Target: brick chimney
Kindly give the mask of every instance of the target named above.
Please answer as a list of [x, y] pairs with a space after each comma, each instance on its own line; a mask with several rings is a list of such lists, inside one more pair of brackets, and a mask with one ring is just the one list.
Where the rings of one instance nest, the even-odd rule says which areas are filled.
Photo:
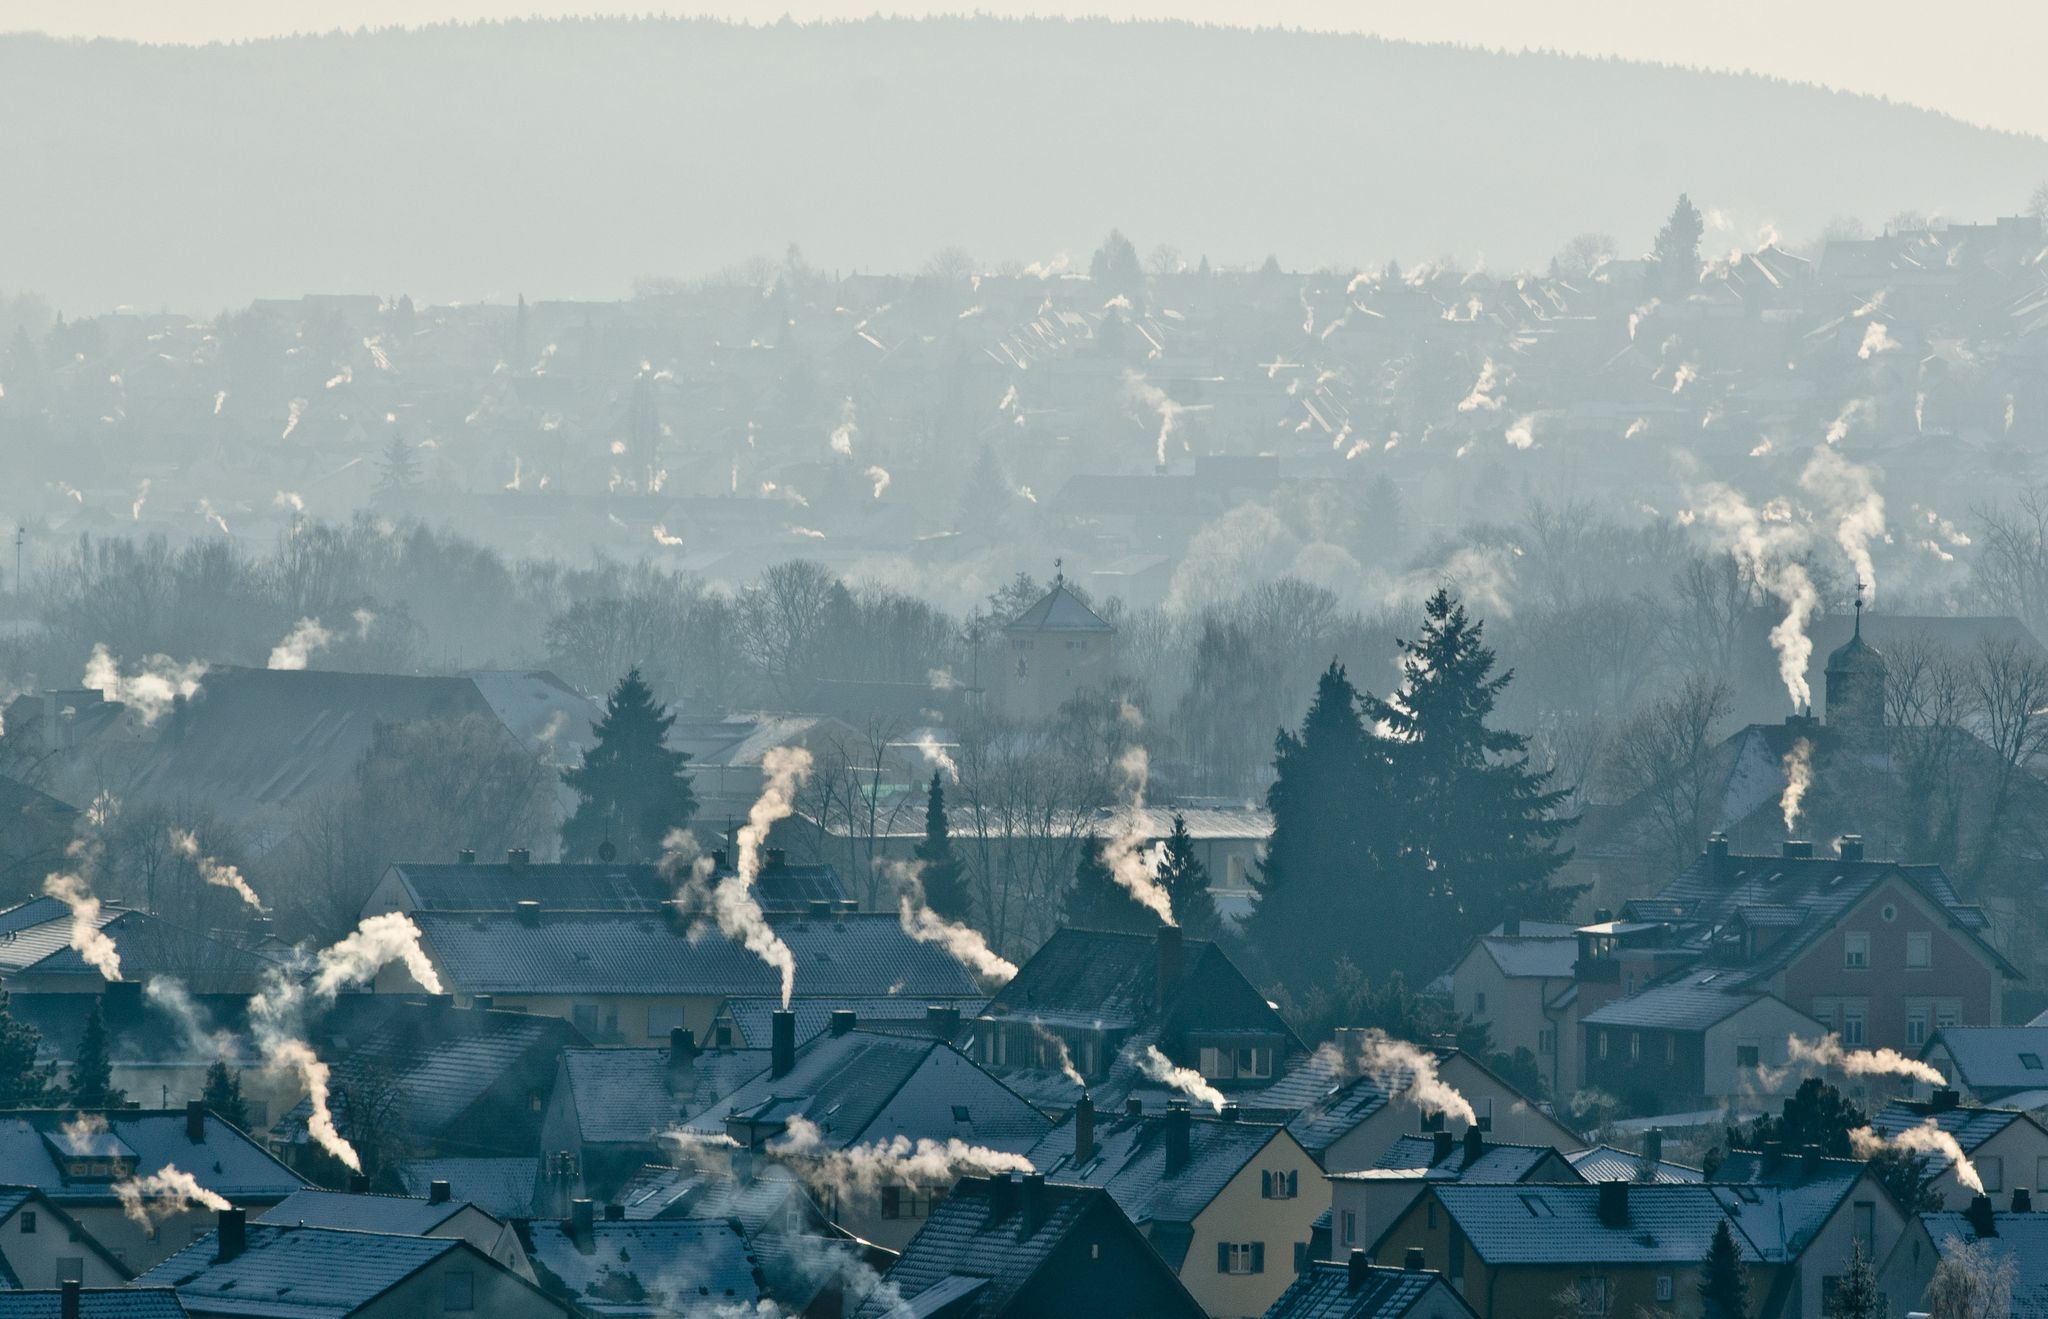
[[1036, 1232], [1044, 1223], [1048, 1215], [1050, 1198], [1046, 1188], [1044, 1174], [1034, 1172], [1022, 1175], [1020, 1186], [1023, 1234], [1028, 1236]]
[[991, 1221], [999, 1221], [1007, 1216], [1015, 1206], [1017, 1185], [1010, 1173], [996, 1173], [989, 1178], [989, 1200]]
[[188, 1141], [193, 1144], [204, 1144], [206, 1139], [206, 1106], [203, 1100], [187, 1101], [186, 1110], [186, 1133]]
[[465, 848], [458, 851], [458, 864], [467, 865], [474, 865], [478, 856], [474, 849]]
[[858, 1015], [855, 1010], [841, 1008], [831, 1010], [828, 1020], [828, 1030], [830, 1035], [835, 1037], [842, 1036], [852, 1031], [858, 1023]]
[[1424, 1248], [1420, 1246], [1411, 1246], [1406, 1248], [1404, 1256], [1403, 1268], [1405, 1272], [1423, 1272], [1426, 1266], [1426, 1253]]
[[1724, 872], [1729, 866], [1731, 855], [1730, 843], [1725, 833], [1717, 832], [1710, 835], [1707, 845], [1707, 856], [1714, 873], [1718, 875]]
[[368, 1194], [370, 1190], [370, 1180], [368, 1176], [357, 1172], [349, 1177], [347, 1190], [351, 1194]]
[[928, 1004], [925, 1010], [925, 1019], [928, 1031], [934, 1038], [950, 1043], [958, 1036], [960, 1028], [960, 1010], [956, 1005]]
[[1629, 1221], [1629, 1183], [1624, 1180], [1611, 1180], [1598, 1183], [1598, 1217], [1603, 1224], [1614, 1227], [1626, 1226]]
[[1370, 1264], [1366, 1251], [1359, 1249], [1352, 1249], [1347, 1261], [1347, 1289], [1353, 1291], [1361, 1289], [1370, 1275]]
[[1972, 1198], [1965, 1212], [1965, 1216], [1977, 1239], [1996, 1237], [1998, 1233], [1994, 1208], [1988, 1195], [1978, 1194]]
[[517, 918], [520, 924], [530, 928], [540, 926], [541, 902], [530, 899], [523, 899], [516, 902], [515, 907]]
[[1160, 925], [1156, 935], [1156, 987], [1155, 1006], [1159, 1011], [1164, 1012], [1172, 996], [1177, 990], [1183, 977], [1185, 956], [1183, 932], [1178, 926]]
[[1645, 1135], [1644, 1159], [1653, 1166], [1662, 1162], [1664, 1133], [1660, 1127], [1652, 1127]]
[[1439, 1164], [1450, 1157], [1455, 1147], [1455, 1137], [1448, 1129], [1440, 1129], [1431, 1133], [1432, 1143], [1430, 1162], [1431, 1166]]
[[771, 1017], [771, 1079], [778, 1079], [786, 1075], [793, 1069], [795, 1048], [795, 1014], [792, 1010], [782, 1009], [774, 1012]]
[[527, 866], [530, 860], [530, 851], [525, 848], [513, 848], [507, 850], [507, 865], [515, 867]]
[[1094, 1153], [1094, 1134], [1095, 1114], [1091, 1096], [1084, 1091], [1073, 1109], [1074, 1131], [1074, 1146], [1073, 1163], [1077, 1169], [1092, 1160]]
[[430, 1182], [428, 1200], [429, 1205], [437, 1205], [447, 1203], [452, 1199], [452, 1193], [450, 1183], [442, 1179], [435, 1179]]
[[60, 1283], [60, 1319], [82, 1319], [82, 1283], [76, 1280], [65, 1280]]
[[588, 1198], [577, 1198], [571, 1201], [570, 1220], [564, 1225], [573, 1243], [580, 1252], [589, 1253], [594, 1249], [594, 1229], [595, 1215], [593, 1201]]
[[2031, 1191], [2024, 1187], [2014, 1188], [2011, 1200], [2011, 1212], [2016, 1214], [2031, 1213], [2032, 1209]]
[[1191, 1116], [1188, 1104], [1184, 1101], [1169, 1102], [1164, 1122], [1165, 1173], [1169, 1177], [1178, 1175], [1190, 1161]]
[[218, 1211], [216, 1236], [217, 1242], [216, 1263], [226, 1263], [240, 1256], [246, 1248], [246, 1211], [239, 1208], [230, 1208]]
[[1837, 842], [1838, 858], [1845, 862], [1862, 862], [1865, 858], [1865, 849], [1863, 837], [1859, 834], [1845, 834]]
[[1957, 1090], [1947, 1087], [1937, 1087], [1931, 1091], [1928, 1105], [1930, 1112], [1943, 1112], [1955, 1109], [1959, 1106], [1960, 1095]]
[[1217, 1114], [1219, 1121], [1233, 1123], [1240, 1121], [1241, 1111], [1240, 1105], [1234, 1102], [1227, 1102], [1220, 1107]]
[[1486, 1148], [1485, 1134], [1476, 1124], [1467, 1127], [1463, 1135], [1464, 1157], [1464, 1166], [1469, 1167], [1483, 1157]]
[[1814, 844], [1809, 840], [1786, 839], [1782, 845], [1782, 859], [1811, 859], [1814, 855]]
[[1127, 1120], [1136, 1120], [1143, 1116], [1143, 1102], [1141, 1098], [1134, 1096], [1127, 1096], [1124, 1115]]

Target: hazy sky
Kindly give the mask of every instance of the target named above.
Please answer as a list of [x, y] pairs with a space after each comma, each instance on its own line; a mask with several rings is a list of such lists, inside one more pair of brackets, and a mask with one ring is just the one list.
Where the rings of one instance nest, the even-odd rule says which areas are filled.
[[2037, 53], [2048, 47], [2048, 6], [2029, 0], [1952, 0], [1931, 9], [1919, 0], [1726, 0], [1710, 5], [1659, 0], [1038, 0], [1034, 3], [973, 0], [966, 4], [923, 4], [910, 0], [700, 0], [688, 5], [663, 5], [654, 0], [200, 0], [0, 0], [0, 31], [30, 29], [74, 36], [113, 36], [155, 41], [207, 41], [311, 30], [546, 13], [684, 12], [770, 22], [785, 12], [799, 19], [861, 17], [876, 11], [912, 13], [972, 11], [1154, 18], [1167, 17], [1231, 24], [1272, 24], [1372, 32], [1392, 37], [1514, 48], [1537, 47], [1757, 72], [1891, 97], [1997, 127], [2048, 136], [2048, 98], [2040, 94]]

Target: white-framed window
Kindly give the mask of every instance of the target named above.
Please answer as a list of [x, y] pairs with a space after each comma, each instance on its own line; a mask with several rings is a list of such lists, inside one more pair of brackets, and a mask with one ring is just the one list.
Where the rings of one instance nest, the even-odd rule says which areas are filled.
[[1608, 1313], [1610, 1292], [1609, 1279], [1603, 1276], [1580, 1276], [1577, 1281], [1577, 1313], [1586, 1316], [1600, 1316]]
[[1918, 931], [1906, 933], [1905, 964], [1908, 968], [1923, 969], [1931, 967], [1931, 932]]
[[1264, 1242], [1248, 1242], [1244, 1243], [1218, 1243], [1219, 1272], [1235, 1275], [1249, 1275], [1263, 1273]]
[[2003, 1191], [2002, 1156], [1979, 1156], [1972, 1160], [1987, 1195]]
[[1675, 1287], [1673, 1274], [1656, 1275], [1655, 1282], [1655, 1299], [1661, 1303], [1668, 1303], [1674, 1299]]
[[1355, 1210], [1343, 1210], [1341, 1216], [1342, 1239], [1346, 1245], [1356, 1244], [1357, 1239], [1357, 1223]]
[[1844, 969], [1867, 969], [1869, 965], [1869, 934], [1865, 932], [1849, 932], [1844, 934]]
[[1934, 1006], [1934, 1023], [1937, 1030], [1961, 1025], [1962, 1010], [1960, 1000], [1937, 1000]]
[[1247, 1045], [1234, 1047], [1203, 1046], [1199, 1053], [1199, 1070], [1206, 1079], [1270, 1078], [1272, 1074], [1274, 1049], [1266, 1045], [1253, 1046]]
[[1865, 1043], [1865, 1009], [1860, 1005], [1844, 1005], [1842, 1015], [1841, 1039], [1845, 1045], [1860, 1046]]
[[1905, 1029], [1905, 1041], [1910, 1046], [1925, 1045], [1929, 1035], [1930, 1009], [1925, 1003], [1915, 1005], [1909, 1004], [1906, 1010]]

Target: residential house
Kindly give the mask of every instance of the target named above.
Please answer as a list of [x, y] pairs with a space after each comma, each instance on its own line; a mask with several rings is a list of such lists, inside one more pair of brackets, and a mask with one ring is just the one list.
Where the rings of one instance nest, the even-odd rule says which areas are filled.
[[34, 1187], [0, 1187], [0, 1285], [10, 1288], [59, 1288], [68, 1282], [94, 1288], [122, 1287], [134, 1274], [70, 1215]]
[[2028, 1110], [2048, 1107], [2048, 1038], [2048, 1023], [2022, 1026], [1956, 1026], [1937, 1030], [1918, 1056], [1947, 1077], [1947, 1085], [1976, 1103]]
[[1116, 630], [1066, 586], [1064, 576], [1057, 573], [1050, 590], [1034, 604], [1002, 625], [998, 653], [991, 657], [993, 691], [1001, 714], [1025, 720], [1048, 718], [1075, 693], [1100, 685], [1109, 674]]
[[1640, 1114], [1692, 1111], [1774, 1093], [1798, 1082], [1786, 1069], [1793, 1037], [1814, 1041], [1826, 1033], [1818, 1023], [1771, 994], [1719, 967], [1689, 971], [1597, 1008], [1581, 1017], [1583, 1086], [1618, 1097]]
[[[973, 1020], [987, 1007], [986, 995], [968, 998], [927, 1000], [903, 998], [794, 998], [789, 1007], [796, 1015], [796, 1039], [801, 1044], [827, 1031], [835, 1011], [854, 1011], [863, 1028], [921, 1033], [945, 1028], [944, 1021], [957, 1033], [961, 1019]], [[718, 1012], [708, 1044], [720, 1049], [760, 1051], [770, 1047], [773, 1015], [782, 1009], [779, 995], [729, 997]]]
[[[1063, 1111], [1076, 1101], [1085, 1085], [1103, 1108], [1118, 1106], [1129, 1093], [1150, 1087], [1132, 1057], [1154, 1046], [1176, 1065], [1192, 1068], [1226, 1094], [1253, 1090], [1271, 1083], [1308, 1052], [1297, 1035], [1220, 948], [1208, 941], [1185, 940], [1177, 927], [1163, 926], [1153, 935], [1072, 929], [1058, 929], [993, 997], [972, 1026], [971, 1050], [977, 1061], [1047, 1110]], [[1155, 1106], [1163, 1106], [1167, 1093], [1154, 1088]]]
[[[1939, 1087], [1927, 1101], [1892, 1100], [1871, 1117], [1871, 1128], [1888, 1139], [1931, 1122], [1954, 1138], [1981, 1181], [1983, 1194], [2000, 1195], [2013, 1188], [2042, 1186], [2048, 1173], [2048, 1129], [2020, 1110], [1962, 1104], [1955, 1091]], [[1930, 1154], [1930, 1184], [1946, 1209], [1964, 1209], [1977, 1192], [1961, 1183], [1957, 1170], [1946, 1155]]]
[[1026, 1319], [1054, 1315], [1077, 1319], [1203, 1319], [1204, 1311], [1103, 1187], [1049, 1184], [1041, 1175], [962, 1177], [857, 1311], [858, 1319], [894, 1319], [905, 1311], [935, 1319]]
[[77, 808], [14, 778], [0, 773], [0, 894], [30, 891], [46, 875], [62, 867], [66, 850], [75, 835], [78, 821]]
[[1373, 1168], [1326, 1174], [1330, 1192], [1328, 1253], [1317, 1258], [1348, 1258], [1351, 1251], [1373, 1246], [1395, 1221], [1403, 1216], [1429, 1186], [1447, 1184], [1578, 1183], [1587, 1180], [1554, 1147], [1491, 1142], [1478, 1126], [1467, 1126], [1461, 1138], [1442, 1128], [1429, 1134], [1400, 1136]]
[[[766, 1070], [682, 1123], [678, 1129], [714, 1143], [728, 1137], [743, 1152], [779, 1157], [799, 1173], [849, 1150], [904, 1141], [960, 1142], [999, 1154], [1025, 1155], [1052, 1127], [1042, 1113], [952, 1045], [936, 1038], [860, 1030], [849, 1012], [825, 1033], [800, 1047], [794, 1044], [793, 1015], [781, 1017]], [[912, 1179], [881, 1184], [820, 1187], [820, 1200], [831, 1220], [861, 1238], [894, 1249], [908, 1241], [949, 1188]]]
[[1576, 1035], [1559, 1029], [1560, 1010], [1554, 1001], [1573, 987], [1579, 943], [1576, 926], [1554, 922], [1510, 921], [1479, 939], [1451, 970], [1449, 987], [1454, 1010], [1490, 1025], [1495, 1045], [1531, 1049], [1553, 1094], [1564, 1094], [1578, 1088]]
[[[1702, 1313], [1696, 1285], [1700, 1263], [1719, 1225], [1731, 1222], [1719, 1189], [1705, 1185], [1607, 1183], [1594, 1185], [1446, 1185], [1430, 1187], [1371, 1247], [1375, 1263], [1402, 1262], [1420, 1248], [1422, 1266], [1439, 1271], [1484, 1319], [1554, 1319], [1562, 1303], [1584, 1316], [1626, 1316], [1652, 1310], [1695, 1319]], [[1740, 1258], [1750, 1271], [1752, 1296], [1769, 1295], [1780, 1271], [1739, 1227], [1733, 1234]]]
[[2010, 1263], [2012, 1270], [2009, 1319], [2044, 1319], [2048, 1314], [2048, 1213], [2036, 1211], [2030, 1191], [2014, 1191], [2011, 1210], [1994, 1210], [1989, 1198], [1975, 1202], [1962, 1211], [1946, 1210], [1919, 1215], [1931, 1253], [1930, 1265], [1917, 1276], [1922, 1289], [1913, 1293], [1916, 1305], [1933, 1273], [1933, 1265], [1967, 1247], [1982, 1251], [1995, 1269]]
[[414, 1319], [418, 1316], [467, 1311], [504, 1319], [567, 1319], [573, 1309], [460, 1238], [410, 1235], [307, 1226], [247, 1223], [242, 1209], [220, 1210], [216, 1229], [155, 1266], [136, 1281], [140, 1286], [173, 1287], [190, 1315], [217, 1319]]
[[1568, 1161], [1585, 1181], [1592, 1183], [1616, 1180], [1671, 1183], [1703, 1181], [1705, 1176], [1702, 1170], [1666, 1160], [1663, 1156], [1663, 1131], [1652, 1127], [1645, 1135], [1644, 1149], [1638, 1153], [1603, 1144], [1567, 1155]]
[[1065, 1121], [1030, 1151], [1031, 1163], [1051, 1181], [1103, 1186], [1210, 1316], [1257, 1316], [1264, 1312], [1307, 1259], [1312, 1223], [1322, 1204], [1316, 1190], [1321, 1170], [1282, 1126], [1240, 1122], [1236, 1108], [1227, 1105], [1219, 1116], [1194, 1117], [1185, 1103], [1174, 1104], [1162, 1115], [1147, 1116], [1137, 1100], [1122, 1114], [1097, 1115], [1085, 1094]]
[[188, 1314], [172, 1288], [82, 1287], [69, 1282], [54, 1290], [0, 1290], [0, 1319], [185, 1319]]
[[461, 1239], [505, 1267], [530, 1280], [535, 1276], [516, 1233], [508, 1222], [473, 1203], [455, 1198], [447, 1181], [433, 1182], [426, 1196], [418, 1197], [344, 1192], [310, 1188], [296, 1192], [256, 1217], [256, 1223], [329, 1228]]
[[[687, 1029], [699, 1040], [711, 1039], [720, 1009], [730, 997], [780, 994], [780, 974], [740, 942], [705, 924], [666, 913], [557, 911], [523, 901], [515, 912], [419, 911], [413, 918], [422, 931], [422, 946], [447, 990], [461, 1001], [568, 1019], [592, 1044], [629, 1046], [666, 1044], [673, 1029]], [[938, 1002], [981, 997], [972, 973], [942, 947], [912, 939], [895, 914], [851, 914], [835, 909], [817, 914], [769, 916], [777, 937], [792, 951], [798, 970], [795, 993], [804, 998]], [[380, 990], [417, 992], [401, 968], [387, 966], [376, 982]]]
[[763, 1296], [763, 1278], [738, 1222], [689, 1219], [627, 1221], [621, 1217], [597, 1218], [589, 1200], [578, 1200], [568, 1220], [532, 1220], [519, 1229], [544, 1289], [582, 1315], [612, 1319], [663, 1319], [702, 1311], [730, 1314], [751, 1312]]
[[[1760, 1296], [1761, 1309], [1793, 1316], [1831, 1314], [1833, 1293], [1856, 1245], [1860, 1245], [1873, 1268], [1883, 1275], [1910, 1234], [1912, 1214], [1897, 1203], [1863, 1160], [1824, 1158], [1816, 1152], [1760, 1152], [1733, 1150], [1707, 1182], [1719, 1191], [1731, 1217], [1771, 1264], [1785, 1265], [1778, 1285], [1796, 1290], [1796, 1296]], [[1918, 1302], [1918, 1294], [1896, 1296], [1893, 1313], [1903, 1313]]]
[[409, 1195], [431, 1197], [436, 1183], [447, 1184], [451, 1198], [473, 1204], [502, 1221], [535, 1216], [535, 1193], [540, 1174], [541, 1161], [535, 1157], [515, 1158], [456, 1157], [452, 1158], [401, 1160], [394, 1164], [396, 1177]]
[[[338, 1129], [352, 1140], [377, 1142], [385, 1158], [434, 1156], [521, 1157], [536, 1149], [560, 1051], [586, 1042], [570, 1024], [551, 1016], [451, 1006], [444, 998], [421, 1003], [397, 1001], [388, 996], [355, 995], [338, 1008], [360, 1007], [361, 1013], [339, 1011], [323, 1030], [330, 1043], [321, 1053], [332, 1069], [332, 1108]], [[271, 1139], [296, 1162], [314, 1151], [306, 1125], [313, 1109], [304, 1099], [272, 1126]]]
[[1404, 1259], [1402, 1268], [1372, 1266], [1363, 1251], [1353, 1251], [1345, 1261], [1312, 1260], [1266, 1313], [1265, 1319], [1477, 1319], [1475, 1310], [1436, 1272], [1426, 1269], [1419, 1258]]
[[35, 1188], [65, 1212], [126, 1269], [143, 1271], [185, 1245], [212, 1222], [206, 1214], [184, 1209], [145, 1227], [129, 1217], [112, 1188], [116, 1181], [150, 1176], [172, 1167], [191, 1174], [201, 1187], [236, 1204], [261, 1210], [306, 1187], [306, 1181], [237, 1129], [194, 1102], [179, 1110], [116, 1109], [82, 1115], [72, 1108], [13, 1110], [0, 1115], [0, 1185]]
[[[363, 904], [364, 917], [389, 912], [516, 912], [521, 902], [535, 902], [551, 910], [658, 913], [670, 908], [676, 897], [676, 880], [654, 864], [533, 862], [525, 849], [511, 849], [501, 862], [481, 862], [468, 850], [449, 863], [393, 862]], [[770, 849], [753, 888], [762, 909], [780, 914], [806, 914], [814, 901], [842, 902], [847, 896], [836, 869], [828, 865], [800, 865], [789, 862], [778, 850]], [[732, 873], [723, 853], [718, 853], [714, 879]]]

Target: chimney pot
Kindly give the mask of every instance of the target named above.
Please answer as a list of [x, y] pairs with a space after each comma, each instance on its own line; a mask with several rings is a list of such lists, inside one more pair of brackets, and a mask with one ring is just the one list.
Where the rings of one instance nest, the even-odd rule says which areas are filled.
[[465, 848], [458, 851], [458, 864], [467, 865], [472, 865], [476, 862], [477, 854], [474, 849]]
[[764, 849], [765, 861], [765, 869], [782, 869], [786, 863], [786, 853], [784, 849], [771, 847]]
[[1431, 1133], [1432, 1141], [1430, 1164], [1434, 1166], [1449, 1158], [1454, 1149], [1455, 1139], [1452, 1133], [1446, 1129], [1440, 1129]]
[[1404, 1271], [1411, 1272], [1421, 1272], [1425, 1269], [1426, 1255], [1424, 1248], [1420, 1246], [1411, 1246], [1406, 1249], [1404, 1257]]
[[1230, 1102], [1224, 1104], [1218, 1111], [1219, 1120], [1225, 1122], [1237, 1122], [1240, 1118], [1240, 1106], [1236, 1103]]
[[1707, 849], [1710, 860], [1718, 864], [1727, 862], [1731, 852], [1729, 840], [1725, 833], [1718, 831], [1710, 835]]
[[1782, 846], [1782, 858], [1787, 859], [1811, 859], [1814, 854], [1814, 846], [1810, 840], [1786, 839]]
[[82, 1319], [82, 1283], [76, 1280], [65, 1280], [60, 1283], [60, 1319]]
[[541, 906], [540, 901], [529, 899], [517, 900], [515, 907], [517, 918], [523, 926], [536, 927], [540, 924]]
[[203, 1100], [193, 1100], [186, 1103], [186, 1132], [189, 1143], [204, 1144], [206, 1137], [206, 1106]]
[[795, 1037], [795, 1013], [788, 1009], [779, 1009], [771, 1015], [771, 1079], [778, 1079], [788, 1074], [794, 1067]]
[[1664, 1133], [1660, 1127], [1652, 1127], [1646, 1135], [1644, 1156], [1647, 1161], [1653, 1164], [1662, 1163]]
[[835, 908], [834, 902], [829, 899], [810, 899], [807, 904], [807, 914], [810, 919], [823, 922], [832, 916]]
[[1980, 1239], [1998, 1236], [1995, 1212], [1989, 1196], [1985, 1194], [1978, 1194], [1972, 1198], [1965, 1212], [1967, 1218], [1976, 1236]]
[[1862, 862], [1865, 858], [1864, 838], [1859, 834], [1845, 834], [1838, 841], [1837, 847], [1839, 859], [1845, 862]]
[[450, 1183], [442, 1179], [435, 1179], [430, 1182], [428, 1198], [429, 1204], [437, 1205], [449, 1202], [452, 1194]]
[[1369, 1275], [1369, 1261], [1365, 1251], [1361, 1249], [1352, 1249], [1347, 1261], [1347, 1289], [1354, 1291], [1361, 1289]]
[[1929, 1109], [1934, 1112], [1944, 1112], [1959, 1107], [1960, 1095], [1956, 1089], [1948, 1087], [1937, 1087], [1930, 1092]]
[[1165, 1172], [1167, 1176], [1175, 1176], [1186, 1167], [1190, 1159], [1191, 1116], [1188, 1104], [1183, 1101], [1172, 1101], [1168, 1105], [1165, 1121]]
[[1137, 1119], [1143, 1117], [1143, 1100], [1137, 1097], [1127, 1097], [1125, 1108], [1125, 1119]]
[[831, 1010], [828, 1025], [830, 1035], [841, 1036], [853, 1030], [857, 1024], [858, 1016], [854, 1009], [841, 1009]]
[[1601, 1221], [1610, 1226], [1625, 1226], [1629, 1220], [1629, 1182], [1621, 1180], [1599, 1182], [1598, 1197], [1598, 1213]]
[[1156, 1008], [1163, 1013], [1178, 988], [1184, 973], [1184, 938], [1182, 930], [1177, 926], [1161, 924], [1156, 935]]
[[225, 1263], [238, 1257], [246, 1249], [246, 1211], [238, 1207], [218, 1211], [217, 1222], [217, 1248], [216, 1263]]
[[927, 1029], [933, 1037], [949, 1043], [958, 1036], [960, 1028], [960, 1011], [957, 1005], [928, 1004], [925, 1013]]
[[1467, 1127], [1463, 1137], [1465, 1165], [1469, 1166], [1484, 1156], [1485, 1148], [1485, 1134], [1476, 1124]]
[[530, 858], [530, 850], [523, 848], [512, 848], [507, 851], [507, 864], [516, 867], [526, 865]]
[[1077, 1102], [1073, 1111], [1075, 1144], [1073, 1162], [1077, 1169], [1092, 1160], [1094, 1152], [1094, 1126], [1095, 1114], [1091, 1096], [1085, 1090]]
[[1022, 1201], [1024, 1233], [1028, 1236], [1042, 1226], [1047, 1216], [1048, 1202], [1044, 1174], [1034, 1172], [1022, 1175], [1020, 1188]]
[[2027, 1187], [2014, 1188], [2011, 1203], [2011, 1211], [2015, 1214], [2032, 1212], [2031, 1192]]

